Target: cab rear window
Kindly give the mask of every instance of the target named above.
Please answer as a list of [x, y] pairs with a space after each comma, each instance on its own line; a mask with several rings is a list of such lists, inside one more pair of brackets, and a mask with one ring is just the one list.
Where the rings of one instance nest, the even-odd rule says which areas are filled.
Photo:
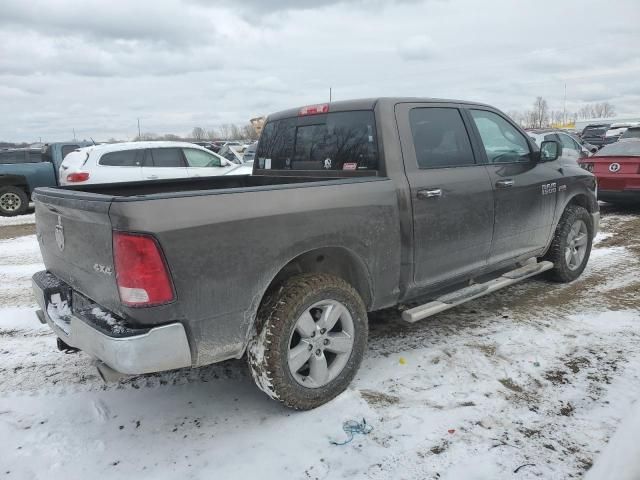
[[376, 170], [378, 166], [378, 152], [373, 110], [354, 111], [330, 113], [297, 117], [271, 121], [266, 124], [263, 130], [256, 155], [259, 169], [292, 170]]

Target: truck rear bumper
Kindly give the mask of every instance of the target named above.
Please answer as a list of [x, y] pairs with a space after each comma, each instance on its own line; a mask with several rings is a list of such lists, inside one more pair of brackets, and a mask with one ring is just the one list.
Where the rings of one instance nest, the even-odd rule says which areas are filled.
[[43, 312], [37, 316], [43, 318], [61, 340], [71, 346], [79, 349], [100, 360], [114, 370], [124, 374], [141, 374], [188, 367], [192, 365], [190, 349], [184, 326], [180, 323], [173, 323], [152, 328], [140, 329], [131, 328], [113, 314], [103, 311], [96, 305], [92, 308], [78, 312], [73, 304], [69, 309], [70, 298], [79, 298], [67, 285], [48, 272], [37, 272], [32, 279], [32, 286], [36, 300]]

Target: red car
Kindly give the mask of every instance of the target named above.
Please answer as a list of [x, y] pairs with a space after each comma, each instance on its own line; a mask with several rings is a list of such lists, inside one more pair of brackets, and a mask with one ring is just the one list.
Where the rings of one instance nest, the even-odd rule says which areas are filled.
[[628, 138], [604, 147], [592, 156], [578, 160], [581, 167], [591, 172], [598, 178], [598, 199], [614, 203], [621, 203], [640, 202], [640, 139]]

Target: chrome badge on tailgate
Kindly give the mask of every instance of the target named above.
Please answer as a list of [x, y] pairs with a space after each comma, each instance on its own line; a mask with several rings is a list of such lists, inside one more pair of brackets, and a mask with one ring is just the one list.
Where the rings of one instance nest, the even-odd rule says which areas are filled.
[[58, 247], [61, 252], [64, 250], [65, 244], [64, 234], [64, 230], [62, 225], [61, 216], [58, 215], [58, 221], [56, 226], [55, 227], [55, 235], [56, 243]]

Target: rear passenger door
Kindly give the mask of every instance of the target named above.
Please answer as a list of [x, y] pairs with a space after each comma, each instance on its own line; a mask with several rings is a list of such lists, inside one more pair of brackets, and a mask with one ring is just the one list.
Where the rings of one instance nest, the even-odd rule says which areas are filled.
[[480, 108], [469, 108], [468, 113], [474, 133], [488, 171], [495, 194], [495, 225], [489, 262], [493, 264], [512, 259], [539, 250], [547, 245], [551, 232], [554, 216], [557, 186], [557, 178], [561, 176], [557, 162], [539, 162], [526, 136], [500, 113]]
[[166, 147], [162, 148], [152, 148], [148, 151], [152, 154], [145, 160], [145, 164], [142, 168], [142, 175], [144, 180], [168, 179], [177, 178], [185, 178], [189, 176], [184, 155], [181, 148], [177, 147]]
[[475, 157], [463, 115], [456, 105], [408, 103], [396, 105], [396, 110], [406, 174], [410, 188], [413, 219], [413, 247], [414, 283], [419, 288], [450, 281], [486, 265], [491, 246], [494, 220], [493, 189], [486, 169]]

